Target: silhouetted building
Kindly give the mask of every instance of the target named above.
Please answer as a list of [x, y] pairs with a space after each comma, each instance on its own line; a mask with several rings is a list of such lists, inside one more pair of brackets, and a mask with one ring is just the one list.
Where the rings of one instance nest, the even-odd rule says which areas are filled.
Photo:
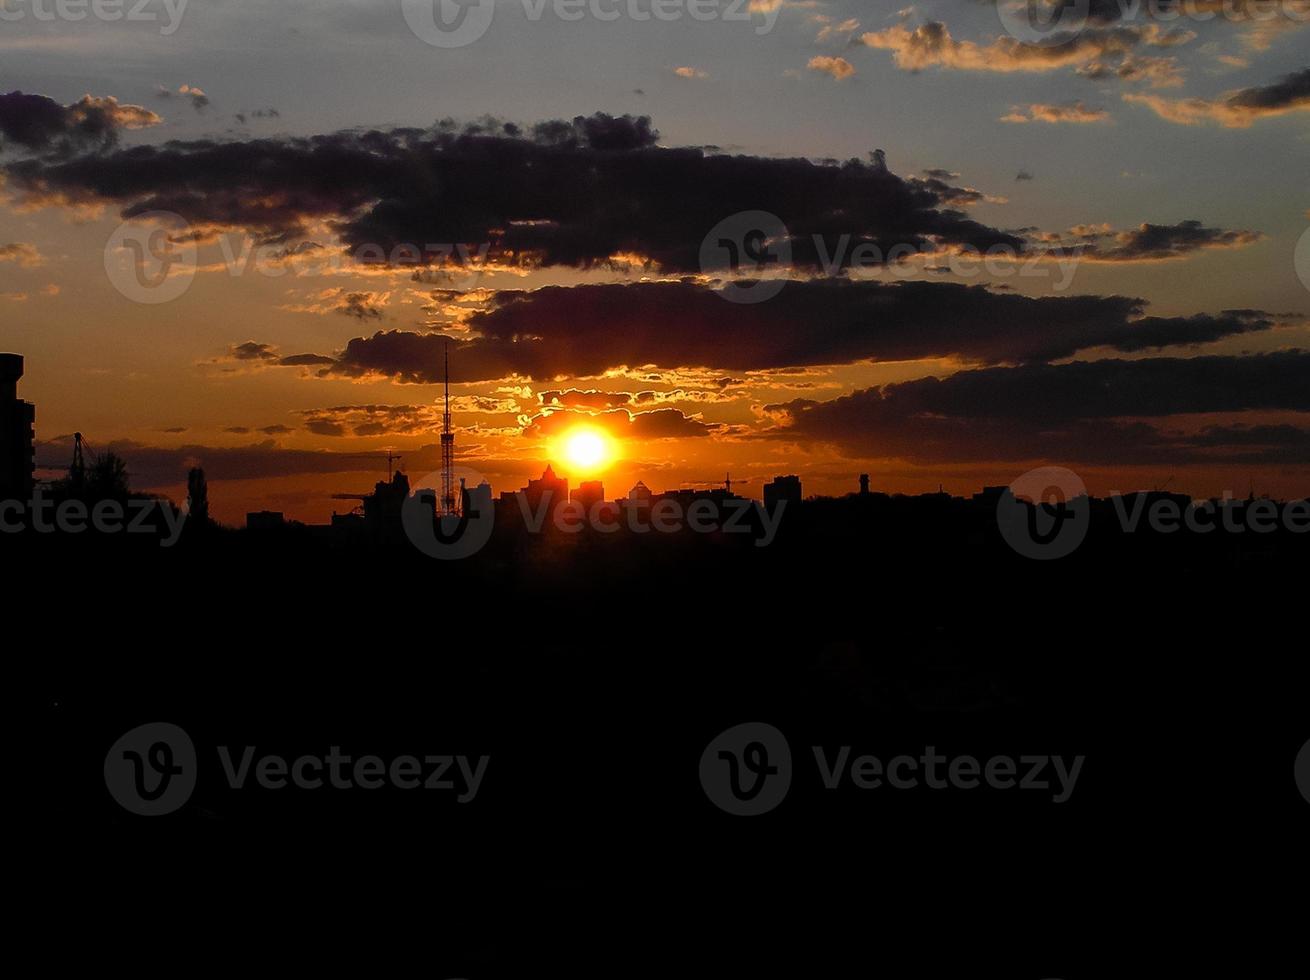
[[1011, 489], [1007, 486], [984, 486], [980, 491], [972, 495], [973, 502], [987, 508], [994, 508], [998, 506], [1001, 500]]
[[764, 507], [771, 512], [775, 509], [778, 504], [785, 501], [793, 507], [800, 504], [802, 500], [802, 485], [799, 477], [794, 475], [777, 477], [763, 487]]
[[[406, 473], [396, 471], [390, 480], [376, 482], [373, 494], [334, 494], [333, 499], [357, 499], [362, 503], [350, 514], [332, 514], [331, 526], [335, 531], [356, 535], [369, 535], [375, 538], [393, 538], [401, 536], [405, 503], [409, 499], [411, 487]], [[434, 520], [436, 511], [436, 496], [429, 491], [426, 500], [433, 510]]]
[[632, 488], [629, 492], [626, 502], [633, 504], [649, 504], [652, 498], [652, 493], [645, 483], [639, 480]]
[[866, 473], [859, 476], [859, 484], [860, 488], [859, 492], [861, 496], [869, 496], [869, 484], [870, 480], [869, 475]]
[[363, 503], [365, 521], [372, 527], [379, 529], [383, 528], [400, 527], [404, 503], [410, 494], [410, 485], [407, 475], [402, 472], [396, 472], [390, 483], [379, 481], [375, 486], [374, 494], [364, 498]]
[[481, 517], [492, 512], [494, 506], [493, 495], [493, 490], [490, 484], [484, 480], [476, 487], [472, 489], [465, 488], [461, 480], [462, 500], [462, 513], [471, 517], [475, 515]]
[[570, 499], [579, 504], [589, 512], [594, 504], [604, 502], [604, 489], [601, 481], [583, 481], [576, 490], [571, 493]]
[[547, 494], [550, 494], [549, 504], [552, 508], [556, 505], [569, 499], [568, 486], [568, 479], [557, 477], [549, 463], [545, 469], [541, 478], [536, 480], [529, 479], [527, 487], [523, 491], [534, 512], [541, 506]]
[[246, 530], [259, 532], [285, 529], [286, 523], [283, 512], [260, 511], [247, 513], [246, 518]]
[[730, 499], [739, 499], [738, 495], [731, 493], [723, 488], [682, 488], [653, 495], [652, 500], [657, 501], [666, 499], [675, 501], [684, 507], [701, 500], [709, 501], [719, 505]]
[[0, 499], [27, 499], [33, 491], [35, 466], [34, 406], [17, 398], [17, 383], [24, 373], [24, 361], [21, 355], [5, 353], [0, 355]]

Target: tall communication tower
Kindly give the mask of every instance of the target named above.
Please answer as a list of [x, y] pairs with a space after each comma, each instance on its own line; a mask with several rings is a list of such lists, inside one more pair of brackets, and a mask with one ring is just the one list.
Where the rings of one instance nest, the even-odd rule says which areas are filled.
[[454, 476], [453, 456], [454, 444], [454, 436], [451, 419], [449, 387], [449, 346], [447, 340], [444, 353], [445, 383], [443, 425], [440, 439], [442, 454], [442, 490], [440, 516], [449, 516], [458, 515], [460, 509]]

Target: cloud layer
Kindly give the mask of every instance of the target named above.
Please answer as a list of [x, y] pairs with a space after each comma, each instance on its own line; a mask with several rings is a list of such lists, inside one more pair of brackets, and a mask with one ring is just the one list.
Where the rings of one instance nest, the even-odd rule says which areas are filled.
[[965, 371], [942, 380], [931, 378], [863, 390], [826, 402], [798, 400], [765, 408], [784, 425], [770, 434], [776, 438], [832, 444], [849, 455], [902, 458], [917, 462], [1056, 460], [1089, 463], [1144, 464], [1221, 462], [1310, 463], [1310, 416], [1305, 425], [1224, 423], [1190, 431], [1145, 421], [1203, 413], [1266, 411], [1310, 412], [1310, 388], [1303, 382], [1310, 368], [1310, 352], [1290, 351], [1246, 357], [1157, 358], [1133, 361], [1112, 360]]
[[924, 282], [887, 283], [832, 279], [791, 282], [769, 302], [750, 305], [725, 302], [714, 288], [688, 281], [543, 288], [497, 293], [492, 308], [469, 319], [472, 340], [394, 330], [352, 340], [328, 373], [359, 377], [380, 375], [408, 382], [435, 383], [441, 379], [446, 343], [450, 344], [453, 381], [464, 383], [523, 377], [541, 380], [597, 376], [623, 367], [708, 368], [725, 371], [762, 371], [790, 367], [951, 357], [982, 364], [1037, 362], [1062, 358], [1098, 346], [1131, 352], [1181, 344], [1200, 344], [1273, 326], [1274, 319], [1255, 310], [1186, 317], [1147, 317], [1143, 300], [1124, 297], [1072, 296], [1034, 298], [977, 286]]
[[50, 166], [21, 160], [5, 168], [10, 184], [31, 204], [113, 203], [126, 218], [158, 210], [177, 213], [199, 228], [240, 228], [264, 242], [295, 242], [325, 223], [349, 249], [385, 258], [404, 248], [424, 253], [416, 261], [439, 261], [431, 250], [450, 245], [487, 245], [486, 260], [510, 265], [587, 267], [633, 257], [672, 272], [701, 271], [701, 245], [721, 220], [740, 212], [765, 211], [777, 216], [793, 236], [792, 258], [799, 267], [816, 267], [824, 256], [815, 235], [831, 249], [842, 234], [889, 252], [895, 246], [1022, 247], [1022, 239], [970, 219], [953, 206], [973, 200], [962, 188], [894, 176], [877, 154], [868, 161], [831, 162], [713, 154], [699, 148], [661, 148], [648, 118], [598, 114], [524, 128], [495, 120], [460, 129], [448, 123], [426, 130], [347, 132], [302, 139], [176, 142], [71, 159]]

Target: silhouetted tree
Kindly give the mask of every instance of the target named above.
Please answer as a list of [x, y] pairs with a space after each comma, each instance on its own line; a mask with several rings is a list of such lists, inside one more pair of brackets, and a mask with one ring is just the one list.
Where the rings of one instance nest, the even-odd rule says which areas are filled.
[[189, 519], [197, 527], [208, 525], [210, 520], [207, 482], [204, 470], [199, 467], [194, 467], [189, 470], [187, 483], [188, 487]]
[[116, 499], [126, 499], [130, 492], [127, 470], [124, 460], [112, 452], [106, 452], [96, 458], [92, 465], [86, 470], [86, 496], [93, 500]]

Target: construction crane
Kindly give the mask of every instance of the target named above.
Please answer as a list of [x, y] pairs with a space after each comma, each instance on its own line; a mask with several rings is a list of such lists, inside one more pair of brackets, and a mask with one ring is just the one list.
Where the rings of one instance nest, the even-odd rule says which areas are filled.
[[[99, 458], [84, 438], [82, 432], [75, 432], [74, 439], [72, 461], [67, 467], [68, 479], [71, 486], [78, 487], [85, 483], [87, 469], [86, 464], [86, 457], [89, 453], [93, 460]], [[44, 470], [57, 470], [64, 469], [64, 465], [37, 463], [37, 469]]]
[[388, 464], [387, 469], [388, 473], [387, 480], [391, 482], [393, 475], [394, 462], [403, 459], [403, 455], [394, 453], [389, 450], [385, 453], [370, 453], [342, 454], [341, 458], [380, 459], [386, 459]]
[[329, 499], [338, 500], [343, 500], [360, 501], [352, 508], [351, 513], [361, 512], [363, 507], [363, 502], [371, 496], [370, 494], [359, 494], [337, 493], [331, 495]]
[[725, 474], [725, 479], [721, 481], [717, 480], [701, 481], [692, 481], [692, 486], [722, 486], [731, 495], [733, 484], [742, 485], [752, 481], [747, 479], [733, 481], [731, 477], [730, 472]]

